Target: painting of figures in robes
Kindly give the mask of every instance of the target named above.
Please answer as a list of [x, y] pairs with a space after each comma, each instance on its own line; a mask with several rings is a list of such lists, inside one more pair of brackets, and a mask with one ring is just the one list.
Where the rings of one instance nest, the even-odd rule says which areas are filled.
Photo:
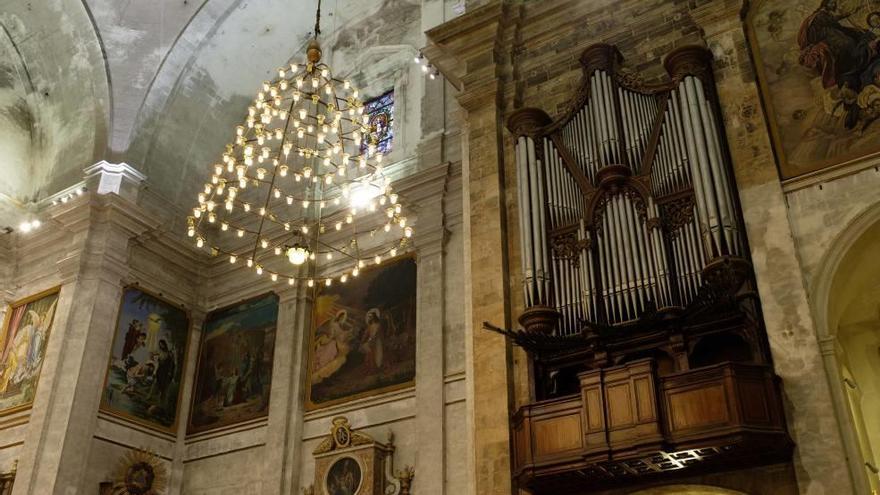
[[101, 410], [147, 426], [173, 433], [176, 428], [180, 397], [180, 392], [190, 330], [189, 318], [183, 309], [135, 287], [124, 288], [101, 403]]
[[278, 309], [278, 296], [270, 293], [235, 305], [211, 312], [207, 317], [204, 325], [188, 433], [197, 433], [252, 420], [266, 416], [268, 411]]
[[762, 0], [753, 3], [747, 19], [751, 47], [755, 56], [760, 84], [782, 177], [786, 179], [827, 167], [860, 159], [880, 152], [880, 0]]
[[54, 289], [14, 303], [7, 311], [0, 340], [2, 369], [0, 367], [0, 412], [9, 412], [29, 406], [33, 401], [45, 353], [47, 342], [53, 326], [55, 313], [59, 295], [58, 289]]
[[416, 264], [413, 258], [409, 257], [388, 262], [360, 273], [346, 282], [323, 288], [318, 295], [315, 308], [315, 320], [310, 338], [309, 386], [308, 409], [314, 409], [411, 385], [415, 375], [416, 323]]

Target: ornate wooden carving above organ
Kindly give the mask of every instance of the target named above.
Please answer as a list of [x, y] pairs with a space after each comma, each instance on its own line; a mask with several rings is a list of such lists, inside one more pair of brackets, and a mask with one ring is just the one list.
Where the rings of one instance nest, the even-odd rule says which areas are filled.
[[[621, 69], [622, 56], [615, 47], [599, 43], [583, 52], [584, 81], [567, 112], [554, 121], [541, 109], [523, 108], [510, 115], [507, 126], [515, 138], [523, 294], [526, 308], [519, 319], [522, 330], [509, 331], [489, 325], [529, 351], [534, 369], [536, 403], [521, 409], [514, 420], [515, 437], [528, 430], [530, 436], [515, 444], [517, 477], [528, 487], [542, 472], [530, 448], [541, 445], [552, 456], [576, 454], [579, 478], [618, 479], [633, 475], [663, 472], [663, 456], [692, 447], [741, 454], [770, 438], [782, 457], [790, 450], [760, 314], [736, 190], [729, 162], [711, 70], [711, 53], [703, 47], [683, 47], [667, 55], [664, 65], [670, 79], [652, 85]], [[721, 400], [732, 409], [742, 408], [743, 387], [760, 396], [765, 413], [744, 421], [743, 416], [703, 413], [698, 400]], [[581, 440], [570, 445], [547, 446], [534, 422], [569, 418], [558, 426]], [[615, 463], [653, 458], [656, 469], [614, 468]], [[607, 424], [620, 418], [620, 410], [639, 412], [629, 428]], [[682, 413], [690, 430], [687, 442], [677, 435]], [[695, 393], [675, 395], [672, 391], [686, 389], [691, 376]], [[553, 477], [566, 472], [554, 458]], [[759, 429], [761, 442], [744, 441]]]

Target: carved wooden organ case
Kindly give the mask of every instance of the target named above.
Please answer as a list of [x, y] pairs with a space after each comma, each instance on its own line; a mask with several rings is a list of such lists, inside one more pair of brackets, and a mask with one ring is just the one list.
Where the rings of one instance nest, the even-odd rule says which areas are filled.
[[[529, 352], [533, 366], [535, 403], [519, 410], [514, 421], [515, 474], [521, 483], [538, 491], [565, 477], [560, 459], [571, 457], [578, 479], [613, 480], [680, 469], [687, 463], [669, 458], [677, 452], [708, 448], [693, 458], [708, 459], [738, 441], [678, 442], [705, 430], [718, 441], [718, 433], [709, 426], [722, 424], [730, 431], [767, 433], [782, 446], [789, 447], [758, 305], [733, 175], [729, 162], [711, 70], [711, 52], [701, 47], [683, 47], [665, 57], [669, 81], [650, 85], [621, 69], [622, 56], [614, 46], [599, 44], [586, 49], [581, 58], [585, 79], [568, 112], [555, 121], [540, 109], [524, 108], [509, 116], [508, 127], [515, 137], [523, 293], [526, 309], [519, 319], [522, 331], [499, 330]], [[571, 430], [570, 443], [541, 436], [534, 422], [547, 407], [557, 430]], [[726, 411], [692, 415], [696, 403], [723, 399]], [[748, 415], [742, 413], [742, 395], [748, 390], [761, 396]], [[697, 382], [707, 384], [703, 392], [678, 393]], [[546, 464], [554, 466], [546, 483], [537, 485]]]

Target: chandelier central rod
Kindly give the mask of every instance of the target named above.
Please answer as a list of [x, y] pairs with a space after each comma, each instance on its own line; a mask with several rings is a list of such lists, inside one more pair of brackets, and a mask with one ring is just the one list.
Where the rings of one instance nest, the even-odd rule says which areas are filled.
[[316, 13], [316, 19], [314, 31], [314, 40], [318, 41], [317, 40], [317, 39], [321, 31], [320, 30], [320, 26], [321, 4], [321, 0], [318, 0], [317, 8]]

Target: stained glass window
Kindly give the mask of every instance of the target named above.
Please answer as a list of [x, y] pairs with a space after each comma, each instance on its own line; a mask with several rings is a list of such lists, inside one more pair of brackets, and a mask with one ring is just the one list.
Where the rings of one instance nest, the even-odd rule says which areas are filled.
[[369, 143], [375, 143], [377, 152], [384, 154], [390, 153], [393, 137], [394, 92], [391, 90], [381, 95], [366, 102], [364, 106], [365, 113], [369, 115], [369, 123], [371, 130], [369, 139], [362, 141], [361, 150], [363, 153]]

